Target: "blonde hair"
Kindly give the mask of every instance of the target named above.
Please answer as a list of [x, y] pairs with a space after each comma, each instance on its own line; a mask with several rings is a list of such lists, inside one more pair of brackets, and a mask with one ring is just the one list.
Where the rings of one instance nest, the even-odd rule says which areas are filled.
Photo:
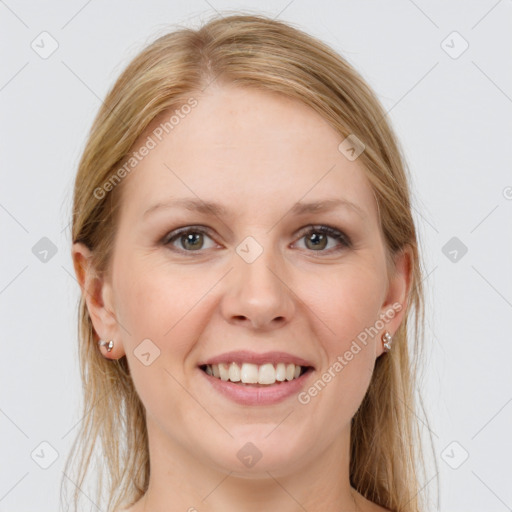
[[[369, 500], [392, 511], [417, 512], [424, 510], [420, 494], [420, 478], [426, 474], [415, 396], [424, 328], [424, 301], [418, 240], [412, 215], [408, 179], [396, 138], [375, 95], [357, 72], [341, 57], [325, 44], [289, 25], [263, 16], [238, 14], [213, 19], [197, 30], [182, 28], [160, 37], [141, 52], [122, 73], [107, 96], [92, 126], [75, 181], [72, 224], [72, 240], [86, 245], [93, 253], [93, 261], [99, 275], [108, 273], [123, 183], [111, 188], [100, 201], [94, 191], [106, 183], [129, 157], [135, 142], [157, 117], [177, 108], [214, 81], [280, 93], [312, 107], [344, 138], [351, 134], [364, 142], [365, 149], [359, 158], [364, 167], [377, 201], [389, 264], [393, 254], [408, 248], [412, 257], [411, 284], [404, 320], [395, 334], [392, 350], [377, 359], [369, 389], [352, 421], [351, 435], [350, 484]], [[147, 490], [150, 472], [145, 410], [135, 390], [125, 356], [117, 360], [106, 360], [98, 349], [97, 338], [82, 294], [79, 304], [79, 354], [84, 393], [83, 420], [67, 461], [63, 481], [72, 480], [75, 486], [73, 502], [78, 511], [85, 478], [90, 470], [95, 452], [99, 459], [96, 500], [101, 500], [106, 486], [107, 511], [136, 502]], [[72, 462], [78, 463], [77, 481], [67, 474]], [[408, 337], [409, 327], [414, 327], [413, 335]]]

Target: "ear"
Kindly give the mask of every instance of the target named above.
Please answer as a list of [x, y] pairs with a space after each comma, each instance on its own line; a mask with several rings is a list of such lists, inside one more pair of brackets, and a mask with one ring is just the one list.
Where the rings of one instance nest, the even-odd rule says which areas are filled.
[[390, 276], [388, 289], [386, 297], [381, 309], [381, 314], [379, 318], [383, 321], [385, 325], [379, 336], [379, 342], [376, 347], [376, 357], [380, 356], [384, 351], [384, 347], [381, 338], [382, 334], [387, 331], [393, 336], [399, 328], [404, 318], [407, 306], [412, 278], [412, 269], [413, 255], [410, 247], [406, 247], [394, 255], [394, 271]]
[[116, 318], [113, 301], [112, 284], [98, 274], [92, 263], [92, 252], [83, 243], [74, 243], [71, 252], [75, 273], [83, 296], [86, 302], [87, 308], [95, 331], [99, 339], [109, 341], [114, 339], [114, 348], [108, 353], [105, 346], [98, 348], [106, 358], [117, 359], [126, 354], [121, 341], [119, 325]]

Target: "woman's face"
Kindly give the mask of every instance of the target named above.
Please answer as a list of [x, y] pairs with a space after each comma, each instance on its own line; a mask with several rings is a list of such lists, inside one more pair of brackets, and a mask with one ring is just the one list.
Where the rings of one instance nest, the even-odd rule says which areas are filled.
[[[102, 286], [104, 306], [116, 317], [92, 313], [95, 329], [102, 338], [116, 340], [110, 357], [126, 355], [135, 385], [145, 407], [150, 441], [164, 453], [182, 454], [210, 467], [239, 473], [285, 474], [347, 449], [351, 421], [368, 388], [376, 359], [382, 352], [382, 332], [396, 332], [402, 317], [396, 302], [403, 303], [407, 280], [405, 269], [389, 280], [376, 202], [359, 159], [351, 160], [337, 148], [343, 139], [317, 113], [302, 103], [266, 92], [223, 85], [210, 87], [196, 97], [197, 105], [172, 128], [149, 152], [125, 180], [110, 277]], [[297, 379], [271, 384], [242, 384], [225, 381], [224, 369], [235, 381], [240, 371], [244, 379], [268, 381], [294, 376], [294, 362], [309, 369]], [[223, 378], [206, 374], [206, 362], [227, 364], [216, 370]], [[326, 204], [316, 210], [299, 205]], [[133, 150], [146, 143], [149, 130]], [[208, 203], [215, 203], [214, 209], [203, 208]]]

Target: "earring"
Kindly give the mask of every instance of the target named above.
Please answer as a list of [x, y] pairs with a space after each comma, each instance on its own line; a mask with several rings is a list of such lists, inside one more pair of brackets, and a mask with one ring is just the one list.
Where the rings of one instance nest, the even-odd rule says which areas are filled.
[[112, 340], [108, 341], [108, 342], [103, 340], [99, 340], [98, 343], [99, 346], [107, 346], [107, 352], [111, 352], [113, 348], [114, 344], [114, 341]]
[[382, 341], [384, 342], [385, 352], [389, 351], [391, 349], [392, 337], [387, 330], [382, 336]]

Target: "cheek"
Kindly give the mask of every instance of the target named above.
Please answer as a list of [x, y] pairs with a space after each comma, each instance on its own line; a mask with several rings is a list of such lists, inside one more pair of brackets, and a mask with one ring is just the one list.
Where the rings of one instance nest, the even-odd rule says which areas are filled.
[[172, 313], [169, 309], [169, 303], [173, 301], [179, 306], [182, 287], [177, 283], [175, 279], [171, 280], [170, 272], [160, 263], [155, 263], [154, 258], [141, 256], [135, 252], [130, 256], [120, 257], [116, 262], [115, 282], [114, 287], [117, 293], [116, 310], [124, 318], [125, 322], [136, 328], [145, 322], [149, 325], [156, 327], [155, 320], [160, 324], [170, 323], [172, 319]]
[[[119, 333], [122, 339], [135, 387], [149, 414], [156, 418], [167, 418], [171, 409], [176, 417], [181, 415], [185, 397], [180, 383], [184, 382], [185, 365], [188, 356], [199, 334], [196, 330], [199, 324], [195, 322], [197, 318], [198, 302], [208, 289], [207, 284], [196, 277], [194, 281], [175, 271], [171, 273], [168, 268], [143, 258], [119, 261], [115, 283], [116, 297], [116, 314], [120, 323], [126, 329], [120, 328]], [[150, 353], [145, 360], [144, 353]]]
[[385, 291], [385, 280], [379, 266], [348, 264], [330, 273], [327, 279], [308, 279], [307, 288], [311, 292], [306, 295], [308, 308], [322, 321], [315, 322], [319, 326], [317, 336], [325, 357], [322, 368], [308, 393], [311, 398], [311, 410], [319, 408], [330, 411], [337, 421], [333, 422], [333, 428], [345, 424], [356, 412], [368, 388], [375, 363], [375, 345], [380, 338], [372, 329], [379, 317], [379, 310], [382, 305], [382, 298]]
[[120, 322], [127, 330], [120, 333], [127, 345], [134, 350], [143, 339], [150, 339], [159, 347], [162, 353], [168, 352], [171, 347], [175, 361], [179, 354], [185, 354], [188, 349], [188, 341], [183, 331], [187, 328], [188, 340], [192, 337], [190, 331], [191, 326], [188, 320], [193, 313], [194, 307], [208, 290], [208, 284], [192, 276], [188, 278], [184, 275], [158, 264], [151, 263], [147, 260], [132, 258], [119, 263], [116, 286], [116, 313]]
[[347, 349], [350, 343], [354, 339], [362, 332], [374, 325], [378, 316], [385, 290], [385, 284], [384, 275], [379, 271], [377, 266], [358, 264], [340, 266], [335, 270], [324, 275], [321, 279], [305, 277], [303, 297], [304, 301], [323, 323], [325, 328], [322, 338], [327, 340], [326, 345], [331, 356]]

